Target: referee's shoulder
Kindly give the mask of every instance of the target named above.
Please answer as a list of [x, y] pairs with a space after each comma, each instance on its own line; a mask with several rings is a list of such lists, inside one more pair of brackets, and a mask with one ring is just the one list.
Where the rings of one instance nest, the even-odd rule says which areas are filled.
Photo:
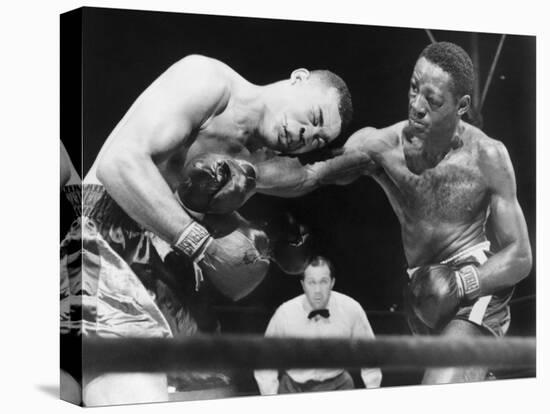
[[299, 295], [284, 302], [279, 305], [276, 310], [276, 314], [278, 311], [279, 313], [287, 311], [292, 311], [292, 310], [297, 308], [297, 307], [301, 306], [302, 300], [303, 295]]
[[356, 300], [350, 296], [347, 295], [333, 290], [332, 294], [334, 294], [337, 296], [339, 303], [340, 303], [350, 309], [358, 311], [364, 312], [364, 310], [360, 303]]

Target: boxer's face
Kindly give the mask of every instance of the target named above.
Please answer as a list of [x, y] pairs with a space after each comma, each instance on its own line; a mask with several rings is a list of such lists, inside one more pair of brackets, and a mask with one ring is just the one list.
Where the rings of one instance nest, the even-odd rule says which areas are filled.
[[420, 139], [426, 139], [430, 137], [443, 139], [450, 133], [452, 134], [460, 118], [461, 106], [461, 100], [456, 98], [452, 89], [452, 77], [440, 67], [422, 57], [417, 62], [411, 78], [409, 92], [409, 126], [413, 131], [414, 136]]
[[338, 108], [339, 95], [336, 89], [325, 85], [316, 79], [303, 81], [290, 87], [269, 112], [267, 129], [268, 139], [272, 148], [281, 152], [297, 154], [314, 150], [325, 146], [339, 135], [341, 130], [341, 119]]
[[317, 266], [308, 266], [305, 271], [303, 280], [301, 281], [304, 292], [308, 301], [313, 309], [321, 309], [326, 308], [330, 295], [330, 293], [334, 285], [334, 280], [331, 276], [329, 267], [324, 264]]

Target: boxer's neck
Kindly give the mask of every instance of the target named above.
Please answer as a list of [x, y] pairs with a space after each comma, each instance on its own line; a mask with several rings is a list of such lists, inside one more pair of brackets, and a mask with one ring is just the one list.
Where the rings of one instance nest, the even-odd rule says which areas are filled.
[[459, 120], [455, 127], [444, 131], [440, 131], [426, 138], [423, 144], [423, 154], [430, 163], [436, 164], [444, 158], [451, 151], [460, 147], [462, 143], [462, 139], [461, 138], [464, 131], [464, 124]]
[[264, 109], [262, 87], [247, 82], [242, 84], [239, 84], [237, 88], [233, 88], [230, 101], [227, 108], [231, 115], [232, 120], [241, 131], [241, 135], [248, 141], [257, 135], [258, 127], [261, 123], [263, 117]]
[[449, 154], [454, 150], [462, 147], [462, 136], [464, 129], [464, 125], [460, 122], [444, 133], [441, 129], [431, 135], [420, 138], [414, 135], [412, 129], [405, 128], [403, 132], [405, 161], [410, 171], [416, 174], [420, 174], [426, 170], [433, 168], [439, 164]]

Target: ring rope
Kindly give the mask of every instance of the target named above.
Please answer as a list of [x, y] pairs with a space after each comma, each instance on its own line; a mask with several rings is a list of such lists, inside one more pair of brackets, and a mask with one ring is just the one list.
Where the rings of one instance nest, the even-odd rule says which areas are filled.
[[372, 340], [326, 338], [322, 339], [287, 338], [268, 338], [258, 335], [198, 335], [192, 337], [168, 339], [164, 338], [84, 338], [82, 352], [84, 369], [105, 372], [166, 372], [186, 370], [230, 369], [234, 368], [247, 369], [328, 368], [378, 367], [383, 368], [415, 369], [429, 367], [462, 366], [486, 366], [492, 368], [530, 368], [536, 366], [536, 341], [534, 337], [479, 338], [416, 336], [381, 336]]

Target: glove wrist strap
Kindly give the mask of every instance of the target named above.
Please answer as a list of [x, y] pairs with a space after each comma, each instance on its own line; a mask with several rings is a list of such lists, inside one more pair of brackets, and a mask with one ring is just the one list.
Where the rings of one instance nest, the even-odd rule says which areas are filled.
[[472, 265], [467, 265], [459, 269], [457, 273], [461, 281], [462, 289], [463, 293], [462, 297], [469, 301], [475, 299], [480, 296], [480, 288], [479, 273], [476, 267]]
[[192, 221], [183, 231], [174, 245], [175, 249], [190, 258], [193, 258], [200, 251], [202, 246], [209, 240], [210, 234], [206, 228], [195, 221]]

